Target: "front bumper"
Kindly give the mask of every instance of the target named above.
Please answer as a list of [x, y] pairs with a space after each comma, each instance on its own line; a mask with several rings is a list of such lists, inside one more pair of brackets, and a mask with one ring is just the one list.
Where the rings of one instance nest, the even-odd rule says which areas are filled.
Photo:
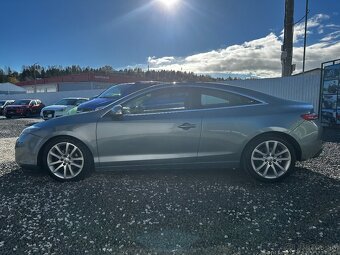
[[38, 157], [39, 151], [42, 145], [43, 139], [43, 138], [28, 133], [26, 134], [22, 134], [17, 140], [15, 146], [15, 160], [18, 165], [23, 166], [37, 167], [38, 165]]

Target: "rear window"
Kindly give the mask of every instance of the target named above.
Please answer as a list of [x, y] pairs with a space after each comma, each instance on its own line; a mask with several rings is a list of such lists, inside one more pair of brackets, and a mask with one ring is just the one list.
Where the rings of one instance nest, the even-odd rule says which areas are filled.
[[260, 102], [256, 100], [245, 96], [219, 90], [208, 89], [206, 90], [202, 90], [200, 94], [200, 103], [201, 107], [206, 108], [222, 107], [235, 106], [250, 105], [259, 103]]

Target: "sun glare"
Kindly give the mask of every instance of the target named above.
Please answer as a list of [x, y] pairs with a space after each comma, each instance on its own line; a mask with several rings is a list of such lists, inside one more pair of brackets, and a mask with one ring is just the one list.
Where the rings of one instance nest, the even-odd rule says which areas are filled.
[[170, 9], [174, 7], [180, 0], [158, 0], [158, 2], [159, 2], [165, 6], [166, 7]]

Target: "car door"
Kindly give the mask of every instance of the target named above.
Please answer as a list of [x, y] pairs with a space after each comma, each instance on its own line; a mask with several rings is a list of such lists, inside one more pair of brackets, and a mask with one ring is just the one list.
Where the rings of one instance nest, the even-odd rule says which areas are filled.
[[253, 118], [256, 118], [258, 110], [257, 105], [261, 105], [264, 104], [255, 99], [242, 95], [217, 89], [201, 89], [199, 96], [199, 102], [202, 113], [202, 131], [198, 157], [201, 162], [235, 162], [235, 164], [239, 162], [239, 157], [251, 126], [255, 127], [256, 123]]
[[155, 89], [128, 100], [122, 104], [123, 108], [123, 116], [117, 120], [108, 114], [101, 118], [97, 125], [97, 143], [100, 162], [100, 166], [108, 166], [113, 164], [132, 165], [138, 165], [142, 163], [156, 164], [181, 163], [190, 163], [195, 161], [197, 157], [201, 128], [201, 119], [200, 112], [191, 110], [191, 102], [192, 93], [191, 89], [187, 88], [172, 87], [168, 88]]

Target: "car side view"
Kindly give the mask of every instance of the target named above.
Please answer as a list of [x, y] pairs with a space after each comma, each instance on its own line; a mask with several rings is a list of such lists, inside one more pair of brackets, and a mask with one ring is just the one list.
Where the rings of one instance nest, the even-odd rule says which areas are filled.
[[45, 120], [47, 120], [53, 118], [61, 117], [69, 114], [69, 111], [76, 107], [82, 103], [88, 101], [88, 98], [83, 98], [71, 97], [69, 98], [65, 98], [59, 101], [52, 105], [47, 106], [42, 109], [41, 112], [40, 116]]
[[16, 162], [23, 167], [42, 167], [54, 178], [59, 181], [78, 180], [85, 178], [95, 169], [101, 171], [124, 168], [157, 167], [204, 167], [242, 168], [253, 177], [259, 180], [269, 182], [281, 180], [293, 171], [296, 161], [301, 161], [318, 156], [322, 148], [321, 136], [322, 130], [318, 122], [318, 117], [309, 104], [281, 99], [250, 90], [223, 84], [209, 83], [187, 83], [183, 84], [163, 84], [152, 86], [126, 96], [100, 110], [59, 118], [36, 124], [25, 129], [16, 142]]
[[11, 118], [15, 116], [24, 117], [29, 117], [38, 115], [39, 116], [41, 110], [45, 105], [38, 99], [23, 99], [21, 100], [17, 100], [10, 105], [5, 107], [4, 112], [4, 116], [5, 114], [6, 118]]

